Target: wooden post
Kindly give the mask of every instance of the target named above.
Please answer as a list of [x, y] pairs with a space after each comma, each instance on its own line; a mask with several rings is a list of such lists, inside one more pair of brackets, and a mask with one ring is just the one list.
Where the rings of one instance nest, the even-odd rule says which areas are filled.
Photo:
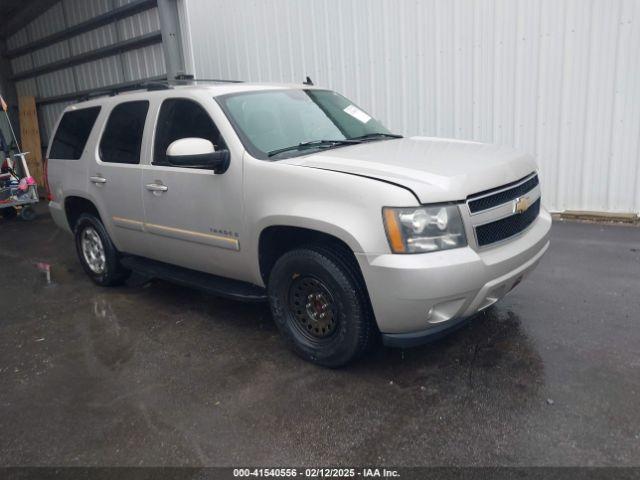
[[20, 123], [21, 141], [20, 147], [23, 152], [30, 152], [26, 156], [28, 167], [32, 176], [34, 177], [39, 186], [44, 187], [43, 163], [42, 158], [42, 150], [35, 99], [33, 96], [22, 96], [18, 98]]

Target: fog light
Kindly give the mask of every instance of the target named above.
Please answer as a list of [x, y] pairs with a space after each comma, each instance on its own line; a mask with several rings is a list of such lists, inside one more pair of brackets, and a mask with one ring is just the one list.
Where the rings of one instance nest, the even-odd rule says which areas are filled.
[[434, 307], [432, 307], [428, 310], [427, 317], [427, 321], [430, 321], [433, 315], [434, 311]]
[[455, 299], [446, 301], [433, 306], [429, 311], [428, 322], [431, 324], [436, 324], [448, 321], [460, 313], [464, 304], [465, 300], [464, 298]]

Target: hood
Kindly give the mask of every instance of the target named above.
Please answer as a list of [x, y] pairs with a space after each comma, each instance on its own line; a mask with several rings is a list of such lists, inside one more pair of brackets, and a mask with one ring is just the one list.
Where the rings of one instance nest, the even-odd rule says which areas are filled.
[[430, 203], [465, 200], [467, 196], [519, 180], [535, 170], [536, 164], [531, 156], [506, 146], [448, 139], [420, 137], [367, 142], [362, 144], [325, 150], [307, 156], [294, 158], [282, 161], [291, 164], [353, 174], [372, 178], [400, 185], [410, 189], [422, 203]]

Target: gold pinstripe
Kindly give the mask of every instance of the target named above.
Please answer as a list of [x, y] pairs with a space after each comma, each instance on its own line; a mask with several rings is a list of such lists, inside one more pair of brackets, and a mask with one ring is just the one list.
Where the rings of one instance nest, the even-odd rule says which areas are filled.
[[119, 222], [142, 227], [142, 228], [149, 227], [175, 233], [182, 233], [191, 236], [207, 239], [217, 240], [227, 242], [235, 246], [236, 249], [239, 249], [239, 242], [237, 239], [229, 237], [183, 229], [155, 224], [142, 222], [140, 221], [116, 216], [111, 217], [115, 222]]

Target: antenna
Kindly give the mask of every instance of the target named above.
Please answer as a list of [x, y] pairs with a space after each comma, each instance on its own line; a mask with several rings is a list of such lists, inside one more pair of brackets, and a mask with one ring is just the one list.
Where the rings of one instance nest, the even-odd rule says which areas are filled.
[[314, 84], [310, 77], [308, 76], [306, 76], [306, 80], [303, 83], [303, 85], [306, 85], [313, 86]]

